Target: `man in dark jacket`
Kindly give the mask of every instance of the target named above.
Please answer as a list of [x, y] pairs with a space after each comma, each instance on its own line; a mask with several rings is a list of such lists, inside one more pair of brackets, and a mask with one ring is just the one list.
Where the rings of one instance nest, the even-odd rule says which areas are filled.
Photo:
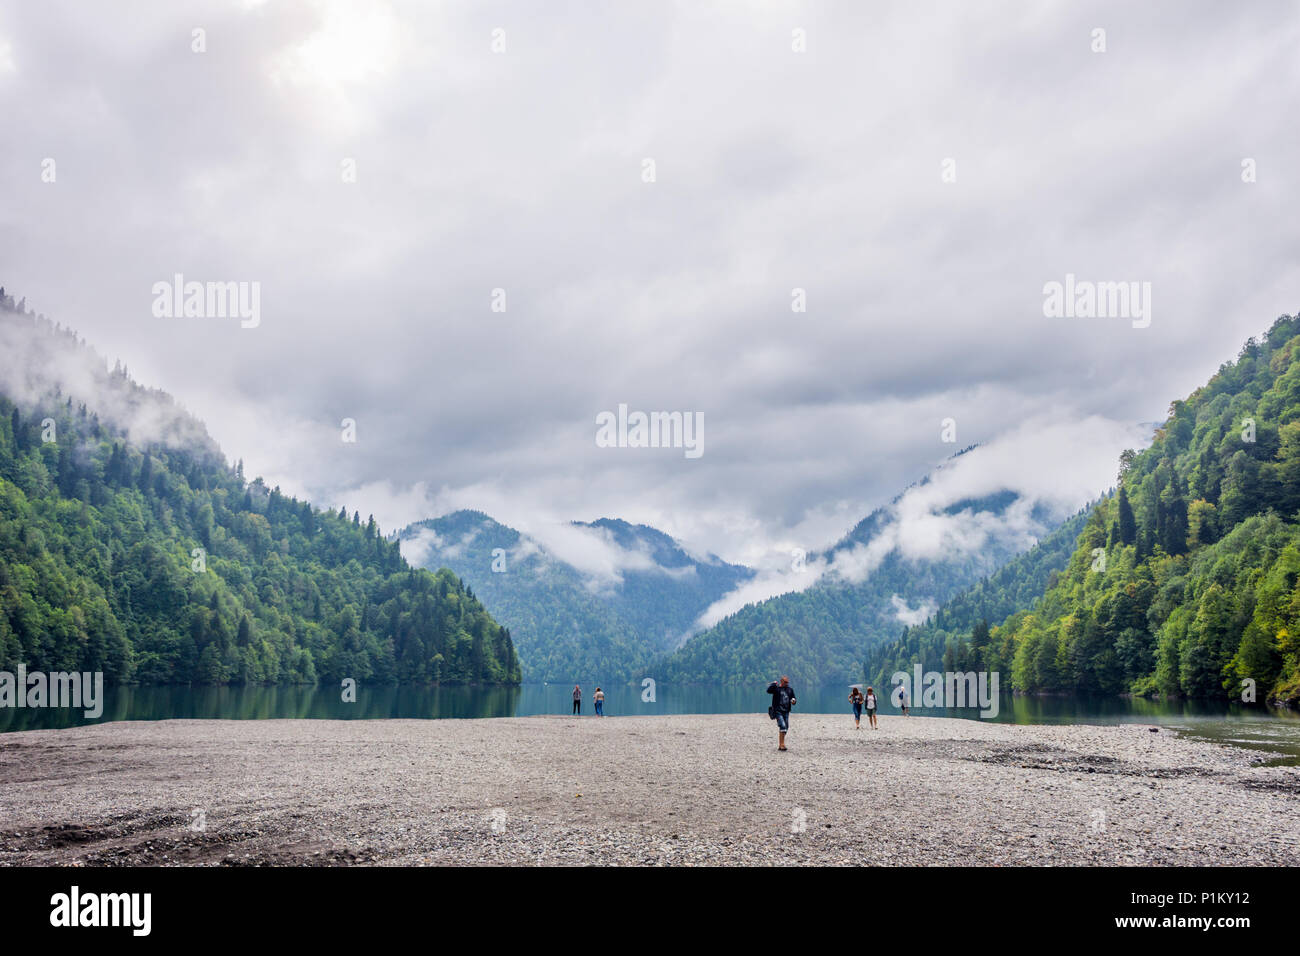
[[772, 694], [772, 715], [777, 722], [779, 734], [779, 751], [786, 751], [785, 740], [789, 725], [789, 717], [792, 706], [797, 702], [793, 689], [790, 684], [788, 677], [782, 676], [779, 681], [770, 683], [767, 688], [767, 693]]

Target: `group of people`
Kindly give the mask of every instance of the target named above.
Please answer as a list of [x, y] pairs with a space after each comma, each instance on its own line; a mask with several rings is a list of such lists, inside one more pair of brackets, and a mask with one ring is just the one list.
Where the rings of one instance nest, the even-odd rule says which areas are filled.
[[[786, 751], [786, 735], [789, 729], [789, 719], [791, 708], [798, 702], [788, 676], [783, 676], [777, 681], [771, 682], [767, 688], [767, 693], [772, 696], [772, 703], [769, 707], [769, 717], [777, 722], [779, 740], [778, 751]], [[853, 709], [856, 730], [860, 730], [860, 721], [865, 708], [871, 729], [878, 729], [877, 717], [878, 701], [873, 686], [867, 686], [865, 692], [858, 686], [854, 684], [848, 697]], [[908, 696], [905, 688], [900, 691], [902, 716], [908, 716]]]
[[[596, 716], [603, 717], [603, 708], [605, 696], [601, 688], [597, 686], [593, 695], [593, 702]], [[581, 689], [579, 685], [575, 684], [572, 695], [573, 705], [573, 715], [581, 715], [582, 695]]]
[[[789, 728], [789, 719], [792, 707], [798, 702], [788, 676], [783, 676], [777, 681], [771, 682], [767, 688], [767, 693], [772, 696], [772, 703], [768, 710], [770, 718], [777, 722], [779, 741], [778, 751], [787, 751], [786, 738]], [[878, 729], [877, 717], [878, 701], [873, 687], [867, 686], [865, 692], [858, 686], [854, 684], [848, 697], [853, 709], [856, 730], [861, 730], [860, 722], [865, 709], [871, 729]], [[575, 684], [572, 694], [572, 714], [580, 717], [583, 697], [580, 685]], [[604, 693], [598, 685], [593, 695], [595, 716], [603, 717]], [[908, 713], [908, 703], [905, 689], [902, 693], [902, 712], [905, 717]]]

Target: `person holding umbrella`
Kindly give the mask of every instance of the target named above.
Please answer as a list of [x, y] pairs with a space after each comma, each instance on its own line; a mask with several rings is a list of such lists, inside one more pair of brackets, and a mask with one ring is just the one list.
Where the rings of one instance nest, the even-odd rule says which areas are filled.
[[792, 687], [787, 676], [782, 676], [779, 681], [770, 683], [767, 688], [767, 692], [772, 696], [772, 704], [769, 708], [769, 716], [777, 721], [779, 736], [778, 751], [786, 751], [785, 740], [789, 727], [789, 717], [791, 708], [797, 701]]

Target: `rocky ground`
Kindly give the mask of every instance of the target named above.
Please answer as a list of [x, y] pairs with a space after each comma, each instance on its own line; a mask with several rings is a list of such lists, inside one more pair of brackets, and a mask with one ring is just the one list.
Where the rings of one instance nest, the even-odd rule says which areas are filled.
[[774, 725], [763, 714], [608, 718], [539, 717], [485, 720], [285, 720], [128, 722], [0, 735], [0, 865], [552, 864], [1031, 864], [1300, 864], [1300, 768], [1258, 766], [1263, 755], [1133, 726], [1016, 726], [953, 719], [884, 717], [879, 730], [855, 732], [848, 716], [795, 714], [787, 753], [776, 752]]

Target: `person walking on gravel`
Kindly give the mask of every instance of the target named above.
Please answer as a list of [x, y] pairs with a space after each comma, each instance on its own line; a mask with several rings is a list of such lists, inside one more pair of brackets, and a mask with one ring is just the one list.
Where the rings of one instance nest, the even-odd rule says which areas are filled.
[[582, 692], [579, 685], [575, 684], [572, 695], [573, 705], [573, 715], [580, 715], [581, 711]]
[[772, 697], [772, 704], [769, 710], [769, 715], [777, 721], [779, 736], [778, 751], [786, 751], [785, 740], [789, 727], [789, 718], [791, 707], [797, 703], [795, 694], [787, 676], [782, 676], [778, 682], [773, 682], [768, 685], [767, 691]]
[[878, 729], [877, 718], [877, 698], [873, 688], [869, 685], [865, 695], [865, 704], [869, 721], [869, 724], [872, 729]]
[[860, 722], [864, 700], [864, 696], [860, 688], [855, 684], [851, 690], [849, 697], [853, 710], [855, 721], [855, 729], [860, 730]]

